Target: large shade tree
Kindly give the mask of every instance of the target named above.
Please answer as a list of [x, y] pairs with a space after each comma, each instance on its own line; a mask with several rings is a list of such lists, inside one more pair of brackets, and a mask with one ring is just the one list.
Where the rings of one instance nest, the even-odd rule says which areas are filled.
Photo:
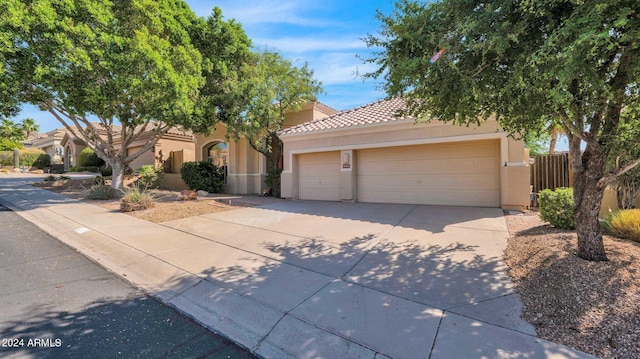
[[[7, 113], [14, 111], [17, 103], [32, 103], [49, 112], [73, 135], [83, 140], [102, 159], [113, 168], [113, 188], [123, 188], [123, 170], [135, 159], [152, 148], [162, 135], [175, 126], [190, 127], [196, 109], [199, 89], [203, 84], [200, 53], [191, 43], [189, 30], [197, 18], [184, 2], [171, 0], [49, 0], [45, 1], [5, 0], [0, 3], [0, 59], [2, 63], [0, 70], [0, 108]], [[133, 142], [141, 138], [145, 132], [152, 132], [139, 152], [129, 153], [127, 149]]]
[[[390, 95], [404, 95], [408, 100], [408, 113], [418, 116], [426, 116], [460, 124], [477, 123], [495, 115], [505, 129], [517, 135], [533, 130], [541, 130], [553, 120], [559, 121], [569, 140], [571, 163], [574, 179], [575, 220], [578, 239], [578, 256], [590, 260], [607, 260], [598, 215], [605, 187], [638, 165], [640, 158], [628, 158], [610, 171], [606, 171], [606, 162], [620, 127], [621, 113], [640, 107], [638, 83], [640, 72], [640, 10], [637, 0], [547, 0], [525, 1], [500, 0], [492, 1], [443, 0], [430, 3], [407, 0], [400, 0], [391, 15], [378, 14], [382, 24], [381, 33], [367, 36], [367, 43], [378, 51], [368, 60], [379, 66], [369, 77], [384, 76], [383, 86]], [[640, 126], [640, 118], [629, 119], [635, 127]], [[439, 58], [432, 56], [443, 49]], [[585, 143], [585, 149], [581, 152], [581, 143]]]
[[298, 111], [305, 104], [316, 100], [318, 94], [322, 91], [320, 82], [313, 78], [313, 72], [305, 62], [302, 66], [297, 66], [274, 51], [265, 50], [261, 52], [255, 52], [243, 65], [241, 71], [242, 76], [239, 80], [237, 97], [229, 108], [233, 110], [231, 114], [222, 120], [227, 124], [228, 134], [234, 138], [245, 137], [253, 149], [265, 155], [267, 162], [267, 167], [271, 174], [273, 191], [279, 193], [279, 176], [282, 165], [281, 161], [283, 146], [282, 140], [278, 137], [278, 131], [282, 129], [286, 113]]
[[243, 68], [252, 59], [251, 42], [240, 24], [234, 20], [225, 20], [219, 7], [215, 7], [208, 18], [198, 18], [190, 29], [191, 41], [201, 54], [203, 58], [202, 75], [204, 79], [204, 83], [200, 90], [199, 104], [192, 128], [196, 132], [208, 134], [218, 122], [229, 122], [231, 117], [236, 116], [242, 112], [245, 102], [240, 100], [244, 95], [239, 83], [244, 79]]

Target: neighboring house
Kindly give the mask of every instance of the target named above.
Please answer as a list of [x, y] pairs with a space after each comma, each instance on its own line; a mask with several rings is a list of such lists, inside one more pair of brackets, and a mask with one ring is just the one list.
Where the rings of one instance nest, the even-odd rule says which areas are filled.
[[51, 163], [56, 164], [61, 164], [63, 160], [63, 148], [61, 143], [66, 132], [62, 127], [45, 133], [32, 134], [31, 138], [24, 142], [25, 147], [37, 148], [42, 150], [51, 157]]
[[[193, 155], [195, 147], [195, 142], [194, 137], [191, 132], [177, 129], [172, 129], [161, 138], [151, 150], [134, 160], [129, 166], [133, 171], [145, 165], [153, 165], [156, 167], [164, 167], [170, 171], [166, 172], [178, 172], [179, 168], [174, 169], [171, 165], [170, 155], [172, 151], [182, 151], [182, 153], [191, 153], [190, 160], [193, 160]], [[80, 152], [87, 147], [86, 143], [81, 139], [74, 136], [69, 133], [65, 133], [60, 145], [62, 146], [64, 155], [64, 169], [68, 170], [73, 167], [78, 165], [78, 160]], [[140, 150], [150, 137], [155, 134], [151, 131], [146, 131], [127, 148], [128, 154], [132, 154]], [[114, 140], [114, 147], [119, 149], [120, 141], [117, 137]], [[114, 132], [118, 133], [119, 129], [115, 126]], [[99, 135], [105, 136], [104, 131]]]
[[[237, 194], [254, 194], [261, 193], [266, 186], [264, 182], [266, 175], [266, 157], [253, 149], [244, 137], [236, 141], [227, 139], [227, 127], [222, 123], [218, 123], [214, 132], [207, 136], [201, 135], [196, 136], [196, 161], [208, 161], [220, 166], [226, 167], [226, 183], [225, 192]], [[311, 102], [302, 107], [299, 111], [286, 113], [283, 128], [289, 127], [335, 114], [337, 111], [319, 102]]]
[[399, 118], [394, 115], [405, 105], [400, 98], [377, 102], [285, 129], [279, 133], [284, 143], [284, 171], [282, 175], [282, 197], [292, 199], [471, 206], [500, 207], [507, 209], [524, 209], [530, 202], [529, 160], [523, 142], [509, 138], [496, 121], [487, 121], [478, 126], [458, 126], [434, 120], [427, 123], [416, 123], [414, 118]]

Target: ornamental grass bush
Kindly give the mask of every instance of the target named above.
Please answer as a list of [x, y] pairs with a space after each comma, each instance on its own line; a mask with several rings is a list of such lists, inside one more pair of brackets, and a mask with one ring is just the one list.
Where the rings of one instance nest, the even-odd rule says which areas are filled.
[[607, 231], [616, 237], [628, 239], [638, 242], [640, 242], [640, 209], [625, 209], [611, 212], [605, 216], [604, 226]]
[[133, 187], [124, 191], [120, 203], [120, 208], [121, 212], [129, 212], [147, 209], [155, 206], [154, 196], [149, 192], [145, 190], [141, 190], [137, 187]]
[[117, 197], [116, 191], [110, 186], [102, 184], [95, 184], [90, 187], [89, 192], [88, 198], [94, 200], [107, 200], [112, 199]]
[[572, 188], [559, 188], [554, 191], [547, 189], [540, 192], [538, 199], [540, 210], [540, 218], [544, 221], [548, 222], [556, 228], [567, 229], [575, 229], [574, 216], [574, 209], [573, 192]]

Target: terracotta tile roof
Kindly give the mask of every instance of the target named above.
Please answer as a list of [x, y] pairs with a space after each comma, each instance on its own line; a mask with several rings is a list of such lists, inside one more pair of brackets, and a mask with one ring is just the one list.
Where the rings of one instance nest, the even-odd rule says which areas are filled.
[[401, 98], [397, 98], [385, 99], [353, 109], [342, 111], [330, 116], [304, 123], [280, 131], [280, 135], [287, 135], [307, 133], [321, 131], [344, 128], [348, 128], [407, 120], [409, 118], [404, 118], [396, 117], [397, 111], [404, 108], [404, 102]]

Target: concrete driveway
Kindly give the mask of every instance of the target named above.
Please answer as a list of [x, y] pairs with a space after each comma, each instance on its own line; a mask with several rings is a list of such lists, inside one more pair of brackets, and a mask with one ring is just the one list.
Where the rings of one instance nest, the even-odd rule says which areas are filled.
[[0, 202], [60, 240], [66, 243], [170, 305], [261, 356], [268, 358], [569, 358], [590, 357], [570, 348], [537, 338], [532, 327], [520, 318], [521, 305], [501, 259], [508, 235], [501, 209], [327, 202], [281, 201], [259, 207], [245, 208], [157, 224], [29, 186], [28, 179], [0, 178]]
[[[501, 259], [509, 235], [501, 209], [457, 207], [301, 201], [287, 201], [260, 207], [223, 212], [163, 223], [174, 229], [199, 236], [211, 241], [196, 248], [170, 249], [155, 255], [169, 260], [178, 253], [191, 258], [188, 271], [206, 277], [206, 283], [232, 290], [286, 315], [274, 315], [275, 325], [263, 317], [268, 335], [255, 347], [258, 354], [268, 357], [279, 357], [283, 350], [293, 357], [313, 357], [317, 354], [328, 357], [367, 357], [369, 350], [395, 358], [430, 358], [523, 356], [544, 358], [553, 352], [561, 357], [575, 357], [570, 349], [537, 339], [533, 327], [520, 318], [521, 306]], [[199, 295], [208, 295], [204, 286]]]

